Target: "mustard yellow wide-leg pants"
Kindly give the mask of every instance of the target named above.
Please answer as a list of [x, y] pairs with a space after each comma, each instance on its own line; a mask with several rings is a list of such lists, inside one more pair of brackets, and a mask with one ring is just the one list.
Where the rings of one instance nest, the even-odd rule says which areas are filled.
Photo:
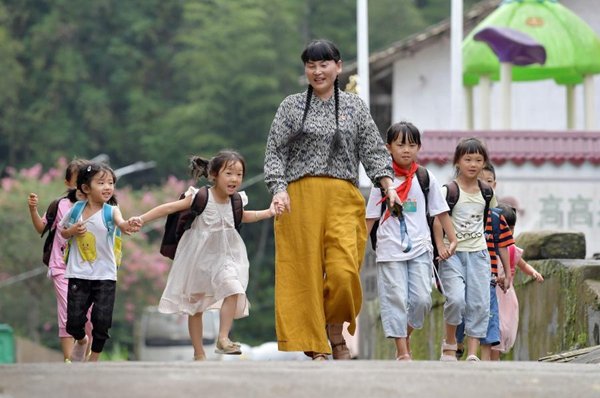
[[331, 353], [326, 333], [326, 324], [350, 323], [348, 330], [353, 335], [356, 327], [355, 320], [362, 305], [362, 293], [359, 274], [366, 242], [365, 201], [358, 188], [349, 181], [326, 177], [306, 177], [289, 184], [288, 188], [291, 204], [291, 212], [278, 217], [275, 222], [276, 263], [275, 284], [275, 300], [276, 328], [279, 350]]

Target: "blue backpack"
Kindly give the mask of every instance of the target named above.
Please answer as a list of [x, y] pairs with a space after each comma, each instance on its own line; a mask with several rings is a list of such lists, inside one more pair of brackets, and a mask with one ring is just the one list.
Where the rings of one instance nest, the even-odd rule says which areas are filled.
[[[115, 224], [113, 218], [113, 206], [105, 203], [102, 209], [102, 217], [104, 224], [107, 229], [107, 240], [113, 240], [115, 257], [117, 267], [121, 266], [122, 254], [122, 240], [121, 231]], [[88, 201], [77, 201], [73, 206], [69, 217], [68, 224], [70, 226], [76, 223], [81, 216], [84, 209]], [[65, 262], [67, 262], [69, 252], [71, 244], [71, 239], [70, 238], [65, 254]]]

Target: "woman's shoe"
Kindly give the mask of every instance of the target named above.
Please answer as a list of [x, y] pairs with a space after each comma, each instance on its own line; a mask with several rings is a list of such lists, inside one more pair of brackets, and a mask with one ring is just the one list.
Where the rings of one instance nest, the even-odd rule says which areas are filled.
[[475, 362], [477, 362], [481, 360], [475, 355], [469, 355], [466, 359], [466, 361]]
[[333, 359], [338, 360], [348, 360], [352, 359], [350, 352], [347, 346], [344, 338], [342, 334], [343, 324], [329, 324], [326, 326], [327, 334], [328, 338], [331, 344], [332, 351], [332, 355]]
[[323, 361], [328, 360], [328, 358], [327, 354], [321, 353], [312, 353], [312, 360], [315, 361]]
[[219, 339], [216, 343], [215, 353], [221, 354], [232, 355], [238, 355], [242, 354], [240, 346], [236, 344], [229, 340], [225, 341], [223, 345]]
[[202, 361], [206, 360], [206, 357], [204, 353], [203, 354], [195, 355], [194, 356], [194, 361]]
[[[443, 340], [442, 343], [441, 350], [441, 354], [440, 361], [451, 362], [456, 362], [457, 360], [456, 356], [457, 344], [447, 344], [445, 340]], [[451, 354], [446, 352], [451, 351]]]

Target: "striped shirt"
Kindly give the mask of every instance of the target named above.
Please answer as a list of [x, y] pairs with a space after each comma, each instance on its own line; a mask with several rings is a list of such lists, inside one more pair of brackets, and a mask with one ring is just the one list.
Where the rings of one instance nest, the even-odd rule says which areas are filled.
[[499, 215], [500, 220], [499, 225], [499, 231], [493, 231], [492, 224], [492, 211], [490, 210], [487, 217], [485, 231], [487, 246], [490, 255], [492, 275], [497, 276], [498, 272], [498, 255], [496, 252], [496, 247], [501, 248], [515, 244], [511, 231], [505, 219], [502, 215]]

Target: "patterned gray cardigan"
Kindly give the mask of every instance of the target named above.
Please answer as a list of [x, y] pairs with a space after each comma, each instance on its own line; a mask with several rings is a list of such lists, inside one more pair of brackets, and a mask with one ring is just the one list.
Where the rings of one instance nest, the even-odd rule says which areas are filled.
[[328, 176], [351, 181], [358, 186], [359, 160], [363, 165], [369, 178], [377, 184], [380, 178], [386, 176], [393, 178], [393, 170], [391, 166], [391, 158], [385, 147], [379, 132], [364, 102], [356, 94], [339, 91], [339, 113], [338, 118], [343, 144], [335, 151], [330, 150], [336, 128], [335, 113], [335, 101], [334, 96], [325, 101], [313, 94], [304, 127], [305, 132], [299, 140], [288, 143], [289, 136], [300, 128], [305, 106], [307, 91], [288, 96], [280, 105], [273, 121], [267, 141], [264, 168], [265, 181], [269, 190], [273, 194], [286, 190], [288, 184], [305, 176]]

